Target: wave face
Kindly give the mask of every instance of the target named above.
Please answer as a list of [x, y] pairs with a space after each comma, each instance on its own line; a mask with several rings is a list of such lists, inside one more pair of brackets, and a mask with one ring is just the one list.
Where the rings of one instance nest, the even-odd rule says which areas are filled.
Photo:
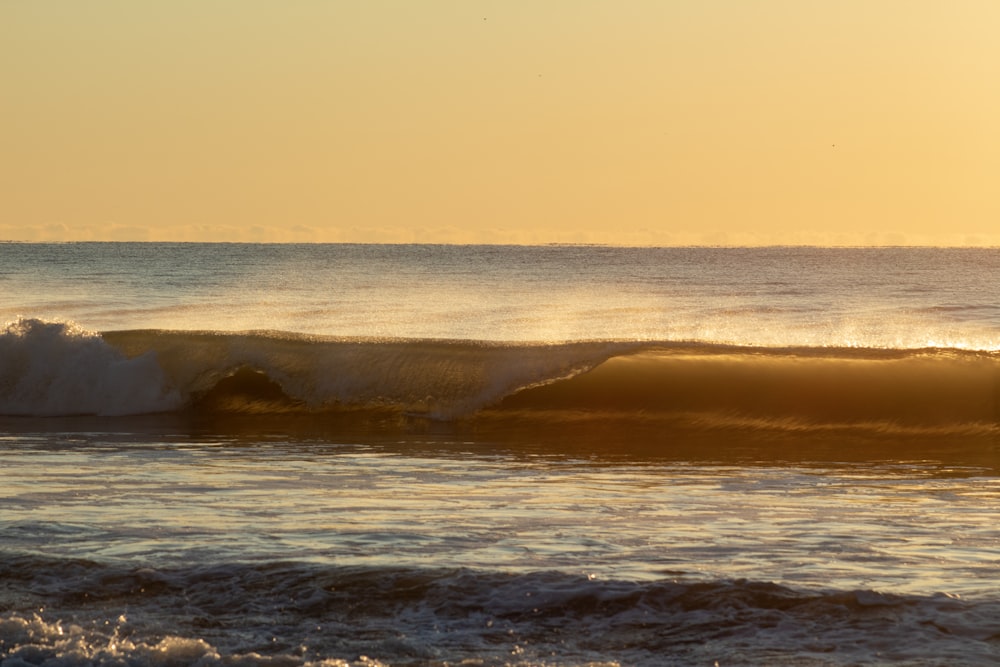
[[953, 427], [995, 424], [1000, 414], [997, 391], [1000, 386], [1000, 359], [995, 355], [944, 350], [900, 351], [800, 349], [796, 350], [759, 350], [680, 346], [648, 349], [611, 359], [579, 377], [525, 390], [505, 398], [499, 407], [529, 411], [550, 410], [577, 410], [596, 414], [682, 416], [695, 420], [725, 421], [760, 420], [805, 426], [864, 425], [905, 428]]
[[155, 353], [168, 383], [195, 407], [234, 412], [377, 410], [419, 414], [438, 419], [450, 419], [469, 415], [522, 388], [579, 374], [614, 356], [637, 348], [631, 343], [508, 344], [460, 341], [345, 339], [274, 332], [221, 333], [209, 332], [128, 331], [104, 333], [103, 339], [132, 358]]
[[8, 325], [0, 338], [0, 412], [6, 415], [119, 415], [188, 410], [211, 414], [307, 414], [386, 413], [452, 421], [564, 423], [598, 418], [708, 426], [768, 427], [785, 429], [856, 428], [929, 432], [994, 431], [1000, 414], [1000, 354], [943, 349], [891, 350], [840, 348], [758, 348], [677, 342], [586, 342], [547, 344], [430, 340], [347, 339], [272, 332], [188, 332], [148, 330], [93, 333], [71, 324], [22, 319]]

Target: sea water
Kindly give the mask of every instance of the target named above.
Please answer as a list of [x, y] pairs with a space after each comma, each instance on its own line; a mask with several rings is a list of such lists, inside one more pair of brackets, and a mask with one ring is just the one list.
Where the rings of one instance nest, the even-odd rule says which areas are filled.
[[855, 665], [989, 665], [1000, 661], [1000, 282], [1000, 251], [992, 249], [890, 248], [656, 248], [375, 245], [1, 244], [0, 254], [0, 476], [0, 665]]

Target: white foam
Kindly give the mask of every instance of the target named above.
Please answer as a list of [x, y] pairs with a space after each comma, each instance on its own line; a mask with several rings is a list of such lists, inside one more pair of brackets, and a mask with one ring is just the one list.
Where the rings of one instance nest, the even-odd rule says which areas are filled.
[[0, 414], [33, 416], [96, 415], [123, 415], [161, 412], [175, 409], [182, 403], [179, 394], [168, 387], [165, 376], [157, 361], [155, 353], [149, 353], [130, 359], [104, 341], [98, 333], [86, 330], [71, 322], [45, 321], [38, 319], [19, 318], [0, 329]]
[[135, 667], [213, 667], [225, 665], [232, 667], [384, 667], [384, 663], [362, 656], [353, 662], [332, 658], [310, 661], [294, 655], [267, 656], [254, 652], [221, 655], [220, 651], [203, 639], [168, 635], [158, 639], [134, 639], [123, 635], [122, 628], [127, 622], [123, 615], [114, 623], [106, 623], [103, 631], [97, 629], [87, 630], [79, 625], [45, 621], [36, 613], [28, 617], [14, 613], [0, 617], [0, 665], [15, 667], [74, 667], [81, 664], [96, 667], [129, 665]]

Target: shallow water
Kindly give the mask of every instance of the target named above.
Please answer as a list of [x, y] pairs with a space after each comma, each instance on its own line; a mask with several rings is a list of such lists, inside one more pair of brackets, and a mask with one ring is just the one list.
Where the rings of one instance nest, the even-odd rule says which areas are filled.
[[[369, 655], [389, 664], [455, 663], [471, 657], [486, 664], [583, 664], [594, 659], [634, 664], [684, 664], [693, 662], [827, 664], [901, 660], [985, 664], [996, 659], [1000, 645], [995, 585], [1000, 539], [996, 525], [1000, 480], [993, 470], [923, 460], [855, 463], [578, 457], [541, 447], [518, 451], [496, 445], [450, 440], [342, 444], [302, 439], [45, 432], [7, 436], [0, 461], [3, 472], [3, 630], [7, 655], [30, 663], [62, 656], [111, 663], [128, 658], [144, 664], [167, 664], [184, 650], [217, 661], [258, 662], [281, 655], [286, 664]], [[886, 642], [885, 631], [907, 641]]]

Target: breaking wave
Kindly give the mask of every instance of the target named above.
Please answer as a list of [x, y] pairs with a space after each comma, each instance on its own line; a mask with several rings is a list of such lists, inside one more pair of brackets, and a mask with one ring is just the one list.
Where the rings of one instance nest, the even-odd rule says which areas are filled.
[[168, 411], [182, 406], [181, 394], [170, 386], [154, 352], [148, 351], [129, 357], [103, 340], [99, 334], [84, 329], [72, 323], [43, 321], [36, 319], [19, 319], [0, 329], [0, 414], [46, 416], [89, 414], [113, 416]]
[[948, 349], [766, 348], [669, 341], [589, 341], [558, 343], [511, 343], [410, 339], [349, 339], [276, 332], [206, 332], [141, 330], [94, 333], [68, 323], [19, 318], [0, 331], [0, 415], [120, 415], [180, 411], [220, 414], [302, 414], [387, 413], [450, 421], [564, 422], [612, 418], [745, 428], [818, 429], [856, 428], [944, 433], [995, 432], [1000, 415], [1000, 353]]

